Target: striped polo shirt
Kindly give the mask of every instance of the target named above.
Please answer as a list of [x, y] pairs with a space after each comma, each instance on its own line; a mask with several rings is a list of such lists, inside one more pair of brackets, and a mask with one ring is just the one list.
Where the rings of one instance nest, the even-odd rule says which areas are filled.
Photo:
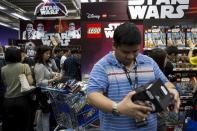
[[[134, 86], [129, 83], [126, 75], [122, 67], [122, 66], [117, 60], [112, 53], [111, 51], [110, 53], [105, 56], [95, 64], [90, 74], [87, 91], [88, 93], [89, 94], [93, 92], [101, 92], [106, 93], [107, 91], [107, 97], [112, 100], [116, 102], [120, 102], [130, 91], [134, 90]], [[148, 126], [141, 128], [137, 128], [135, 125], [134, 119], [123, 115], [119, 116], [115, 116], [108, 112], [104, 112], [100, 111], [100, 125], [101, 131], [135, 131], [133, 130], [142, 131], [156, 131], [157, 129], [157, 121], [156, 114], [150, 114], [148, 118]], [[136, 75], [138, 79], [137, 81], [138, 87], [145, 84], [153, 81], [159, 78], [161, 79], [163, 83], [165, 83], [169, 81], [161, 71], [158, 66], [154, 61], [153, 59], [147, 56], [140, 54], [136, 57], [137, 72], [133, 70], [134, 66], [129, 73], [133, 84], [135, 81], [135, 79]]]

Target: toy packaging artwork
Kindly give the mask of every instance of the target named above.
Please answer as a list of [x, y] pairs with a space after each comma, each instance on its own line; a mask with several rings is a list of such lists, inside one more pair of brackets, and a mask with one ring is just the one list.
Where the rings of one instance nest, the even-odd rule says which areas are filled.
[[193, 27], [192, 28], [188, 28], [187, 31], [187, 44], [188, 48], [191, 44], [197, 44], [197, 28]]
[[167, 34], [167, 46], [172, 46], [185, 47], [185, 33], [184, 28], [182, 28], [179, 26], [175, 26], [174, 28], [168, 29]]
[[159, 79], [155, 81], [151, 83], [150, 83], [138, 88], [136, 88], [136, 93], [132, 98], [132, 100], [134, 103], [139, 101], [146, 102], [148, 101], [149, 102], [148, 107], [149, 105], [152, 109], [152, 112], [161, 112], [167, 110], [167, 107], [170, 105], [171, 101], [171, 97], [169, 92], [165, 86], [166, 85], [163, 85], [161, 80]]
[[152, 26], [151, 29], [149, 29], [145, 30], [145, 48], [149, 48], [160, 47], [166, 47], [166, 37], [165, 28], [161, 26]]

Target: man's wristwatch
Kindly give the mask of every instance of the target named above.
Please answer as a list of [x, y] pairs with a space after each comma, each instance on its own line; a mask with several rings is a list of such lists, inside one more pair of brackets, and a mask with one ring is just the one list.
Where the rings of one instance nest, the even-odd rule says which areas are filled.
[[113, 102], [112, 109], [112, 114], [115, 116], [120, 116], [120, 112], [118, 111], [117, 106], [118, 104], [115, 102]]

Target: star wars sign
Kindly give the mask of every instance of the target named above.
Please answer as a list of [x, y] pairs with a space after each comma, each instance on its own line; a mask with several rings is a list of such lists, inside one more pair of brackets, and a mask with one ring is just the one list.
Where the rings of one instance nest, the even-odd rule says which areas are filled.
[[40, 9], [41, 16], [42, 15], [55, 15], [59, 14], [60, 9], [59, 8], [59, 7], [55, 5], [53, 6], [54, 5], [50, 5], [48, 6], [42, 6]]
[[63, 17], [68, 16], [68, 11], [66, 7], [63, 3], [59, 2], [43, 3], [43, 2], [39, 4], [36, 8], [34, 12], [34, 15], [38, 17], [36, 18], [44, 18], [48, 17], [46, 18], [51, 17], [49, 18], [53, 17], [55, 18], [59, 17]]
[[104, 28], [105, 37], [108, 38], [113, 38], [114, 32], [117, 27], [121, 24], [123, 23], [109, 23], [107, 28]]
[[189, 0], [129, 0], [128, 3], [128, 9], [130, 17], [132, 20], [137, 19], [152, 19], [150, 18], [157, 19], [174, 18], [180, 18], [184, 17], [184, 11], [189, 9]]

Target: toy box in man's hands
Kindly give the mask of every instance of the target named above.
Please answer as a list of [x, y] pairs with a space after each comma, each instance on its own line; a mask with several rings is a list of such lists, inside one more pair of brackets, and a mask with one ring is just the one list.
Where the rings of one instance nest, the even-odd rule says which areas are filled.
[[160, 112], [166, 110], [167, 110], [167, 108], [170, 104], [172, 99], [169, 92], [165, 86], [160, 79], [157, 80], [151, 83], [135, 89], [136, 93], [132, 98], [132, 101], [136, 103], [137, 102], [139, 101], [146, 102], [146, 104], [148, 100], [148, 106], [149, 106], [152, 108], [152, 112]]

